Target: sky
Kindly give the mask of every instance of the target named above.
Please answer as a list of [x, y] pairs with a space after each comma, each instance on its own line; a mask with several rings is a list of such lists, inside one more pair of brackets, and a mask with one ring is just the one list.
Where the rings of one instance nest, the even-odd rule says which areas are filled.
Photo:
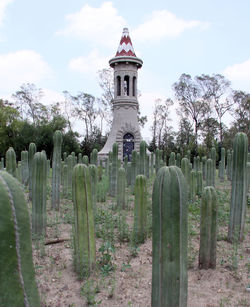
[[[184, 72], [193, 76], [204, 74], [222, 74], [232, 82], [232, 88], [250, 92], [250, 0], [177, 0], [173, 1], [161, 0], [151, 1], [147, 0], [105, 1], [91, 0], [87, 1], [81, 0], [0, 0], [0, 98], [10, 97], [14, 93], [25, 83], [33, 83], [44, 90], [45, 95], [44, 99], [47, 104], [63, 100], [62, 92], [66, 90], [75, 95], [79, 92], [86, 92], [98, 98], [101, 94], [97, 71], [108, 67], [108, 60], [115, 56], [121, 36], [123, 27], [128, 27], [135, 52], [143, 61], [143, 67], [139, 70], [138, 87], [141, 93], [139, 100], [141, 115], [148, 115], [148, 122], [142, 132], [143, 138], [148, 138], [152, 121], [152, 114], [155, 98], [174, 98], [172, 86]], [[74, 128], [83, 134], [83, 125]], [[173, 112], [173, 126], [176, 122], [176, 117]]]

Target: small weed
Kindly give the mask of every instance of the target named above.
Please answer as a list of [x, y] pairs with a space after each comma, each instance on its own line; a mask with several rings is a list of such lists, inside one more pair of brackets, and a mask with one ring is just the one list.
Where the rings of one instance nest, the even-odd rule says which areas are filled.
[[130, 264], [122, 263], [121, 271], [124, 272], [128, 269], [132, 268], [131, 267], [131, 265]]
[[102, 244], [98, 251], [101, 252], [101, 257], [98, 262], [100, 267], [101, 273], [105, 276], [109, 275], [110, 273], [111, 272], [115, 270], [115, 266], [112, 262], [113, 260], [113, 254], [115, 253], [115, 249], [113, 245], [109, 242], [106, 242]]
[[95, 306], [100, 305], [102, 301], [96, 301], [95, 296], [96, 294], [100, 292], [98, 283], [97, 283], [93, 280], [92, 279], [88, 279], [81, 288], [81, 295], [85, 297], [89, 306]]

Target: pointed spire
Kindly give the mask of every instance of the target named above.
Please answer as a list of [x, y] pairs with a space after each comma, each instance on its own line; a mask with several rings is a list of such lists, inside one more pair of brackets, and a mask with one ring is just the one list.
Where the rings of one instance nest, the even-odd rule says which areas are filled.
[[123, 31], [119, 46], [116, 55], [116, 57], [123, 56], [129, 56], [136, 57], [131, 40], [129, 34], [128, 28], [124, 28]]

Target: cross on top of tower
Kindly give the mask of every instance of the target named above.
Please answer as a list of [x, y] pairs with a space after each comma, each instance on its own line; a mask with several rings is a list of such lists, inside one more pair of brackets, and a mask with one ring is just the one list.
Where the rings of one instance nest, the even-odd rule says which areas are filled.
[[131, 40], [129, 34], [128, 28], [124, 28], [123, 31], [119, 46], [118, 47], [117, 54], [116, 52], [116, 57], [123, 56], [129, 56], [136, 57]]

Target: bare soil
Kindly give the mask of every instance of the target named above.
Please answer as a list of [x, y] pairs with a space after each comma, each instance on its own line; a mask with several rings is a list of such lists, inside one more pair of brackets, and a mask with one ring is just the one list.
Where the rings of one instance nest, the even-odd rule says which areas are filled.
[[[149, 225], [149, 236], [144, 244], [140, 245], [137, 250], [131, 249], [130, 242], [119, 242], [118, 237], [119, 229], [115, 228], [113, 241], [114, 245], [114, 252], [110, 252], [112, 267], [110, 272], [102, 271], [99, 265], [90, 277], [80, 280], [73, 267], [72, 233], [73, 208], [71, 200], [62, 200], [60, 214], [48, 209], [48, 224], [46, 238], [39, 242], [33, 241], [33, 256], [37, 282], [43, 306], [59, 307], [82, 306], [151, 306], [152, 244]], [[189, 244], [188, 248], [189, 258], [188, 283], [188, 306], [192, 307], [235, 306], [250, 306], [250, 294], [247, 290], [250, 286], [250, 239], [246, 232], [245, 241], [237, 245], [230, 244], [226, 241], [230, 191], [230, 183], [217, 183], [219, 210], [218, 223], [217, 262], [216, 270], [198, 270], [199, 237], [199, 200], [190, 205], [189, 222]], [[129, 229], [123, 231], [130, 232], [133, 224], [133, 198], [128, 191], [128, 207], [124, 212]], [[111, 217], [119, 216], [114, 208], [114, 201], [110, 197], [105, 204], [97, 203], [98, 207], [103, 211], [109, 212]], [[98, 235], [96, 240], [97, 262], [103, 258], [99, 249], [105, 242], [105, 237]], [[63, 242], [54, 244], [44, 245], [44, 243], [58, 238], [64, 238]], [[246, 222], [246, 229], [249, 228], [249, 213]], [[110, 231], [100, 225], [99, 230]], [[151, 199], [149, 195], [149, 212]], [[148, 193], [151, 195], [151, 186]]]

